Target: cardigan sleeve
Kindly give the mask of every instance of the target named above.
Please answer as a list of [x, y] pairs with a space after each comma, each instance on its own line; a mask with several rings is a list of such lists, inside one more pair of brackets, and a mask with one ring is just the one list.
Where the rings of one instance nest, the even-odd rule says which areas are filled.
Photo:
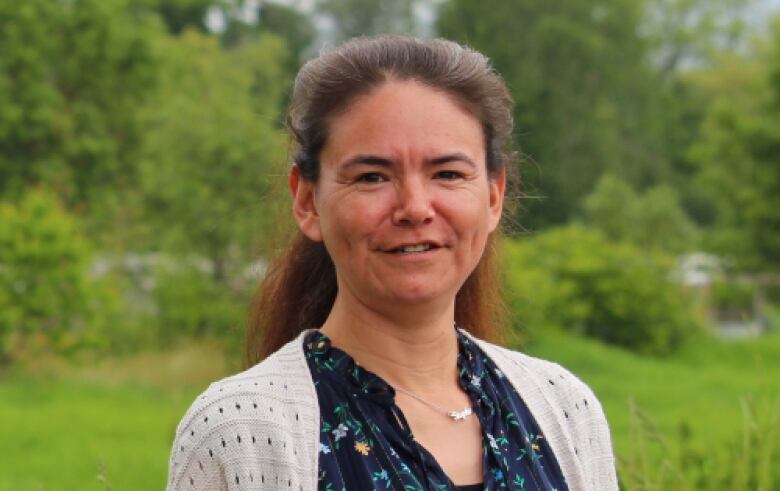
[[[227, 442], [223, 448], [220, 443], [222, 431], [233, 424], [228, 420], [218, 421], [215, 414], [220, 414], [218, 408], [221, 407], [224, 415], [224, 403], [214, 396], [214, 384], [194, 401], [178, 425], [170, 456], [167, 491], [205, 491], [211, 489], [219, 491], [229, 490], [225, 473], [226, 450]], [[217, 404], [212, 410], [212, 403]]]
[[[311, 489], [310, 470], [313, 452], [308, 451], [306, 443], [318, 434], [308, 430], [308, 421], [312, 419], [311, 408], [297, 402], [294, 397], [288, 398], [268, 390], [255, 390], [253, 381], [240, 388], [222, 381], [216, 383], [195, 401], [178, 427], [171, 454], [167, 491], [228, 491], [288, 489], [292, 490]], [[282, 382], [280, 389], [284, 391]]]
[[479, 340], [481, 347], [505, 373], [534, 416], [553, 450], [572, 491], [618, 491], [614, 457], [609, 429], [603, 408], [591, 389], [577, 377], [560, 365], [483, 341]]
[[300, 348], [291, 343], [292, 348], [284, 349], [249, 370], [214, 383], [194, 401], [178, 426], [170, 458], [167, 491], [204, 491], [208, 490], [229, 491], [286, 489], [291, 491], [312, 490], [316, 487], [316, 465], [318, 436], [318, 409], [312, 383]]
[[619, 487], [616, 474], [615, 460], [608, 423], [602, 405], [590, 387], [568, 370], [553, 362], [531, 358], [536, 373], [542, 375], [540, 382], [550, 395], [549, 400], [555, 402], [559, 420], [564, 427], [575, 456], [582, 468], [586, 489], [594, 491], [617, 491]]

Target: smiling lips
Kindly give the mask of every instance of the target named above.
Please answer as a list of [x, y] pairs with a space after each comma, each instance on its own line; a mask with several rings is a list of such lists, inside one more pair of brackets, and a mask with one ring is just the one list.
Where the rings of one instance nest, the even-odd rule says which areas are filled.
[[429, 244], [419, 244], [421, 245], [405, 246], [397, 249], [398, 252], [403, 253], [414, 253], [423, 252], [430, 249], [432, 246]]
[[410, 244], [406, 244], [395, 247], [389, 248], [384, 251], [390, 253], [403, 254], [408, 254], [419, 253], [438, 248], [440, 247], [439, 245], [431, 242], [424, 242], [422, 243]]

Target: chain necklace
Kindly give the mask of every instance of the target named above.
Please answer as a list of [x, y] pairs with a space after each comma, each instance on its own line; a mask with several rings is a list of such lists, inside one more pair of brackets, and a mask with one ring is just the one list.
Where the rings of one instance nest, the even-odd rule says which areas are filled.
[[394, 387], [395, 390], [401, 392], [430, 407], [444, 414], [453, 419], [453, 421], [462, 421], [473, 414], [472, 407], [468, 406], [460, 411], [449, 411], [437, 405], [427, 401], [421, 397], [406, 390], [399, 387]]

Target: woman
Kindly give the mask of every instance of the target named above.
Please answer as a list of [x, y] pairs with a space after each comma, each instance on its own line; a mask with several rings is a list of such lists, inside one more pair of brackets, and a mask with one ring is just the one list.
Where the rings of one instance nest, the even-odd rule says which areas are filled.
[[480, 338], [497, 338], [499, 299], [493, 245], [503, 208], [507, 172], [512, 103], [505, 85], [482, 54], [448, 41], [384, 36], [351, 40], [307, 63], [296, 78], [288, 126], [298, 148], [289, 177], [294, 215], [301, 233], [266, 277], [254, 309], [247, 340], [249, 370], [216, 383], [197, 399], [179, 426], [171, 460], [168, 489], [421, 489], [529, 489], [617, 490], [608, 426], [598, 402], [586, 386], [559, 366], [498, 347]]

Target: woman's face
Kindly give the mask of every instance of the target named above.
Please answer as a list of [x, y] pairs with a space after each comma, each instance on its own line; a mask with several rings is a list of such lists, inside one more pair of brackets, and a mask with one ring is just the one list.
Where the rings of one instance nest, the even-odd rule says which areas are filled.
[[491, 179], [487, 174], [483, 131], [480, 122], [444, 93], [414, 81], [390, 81], [359, 98], [331, 120], [327, 140], [320, 157], [320, 178], [316, 184], [301, 179], [296, 168], [290, 178], [296, 217], [301, 229], [310, 239], [323, 241], [335, 264], [340, 295], [350, 295], [365, 305], [379, 308], [430, 302], [453, 302], [456, 293], [476, 266], [483, 252], [488, 235], [496, 228], [501, 214], [505, 181], [503, 171]]

